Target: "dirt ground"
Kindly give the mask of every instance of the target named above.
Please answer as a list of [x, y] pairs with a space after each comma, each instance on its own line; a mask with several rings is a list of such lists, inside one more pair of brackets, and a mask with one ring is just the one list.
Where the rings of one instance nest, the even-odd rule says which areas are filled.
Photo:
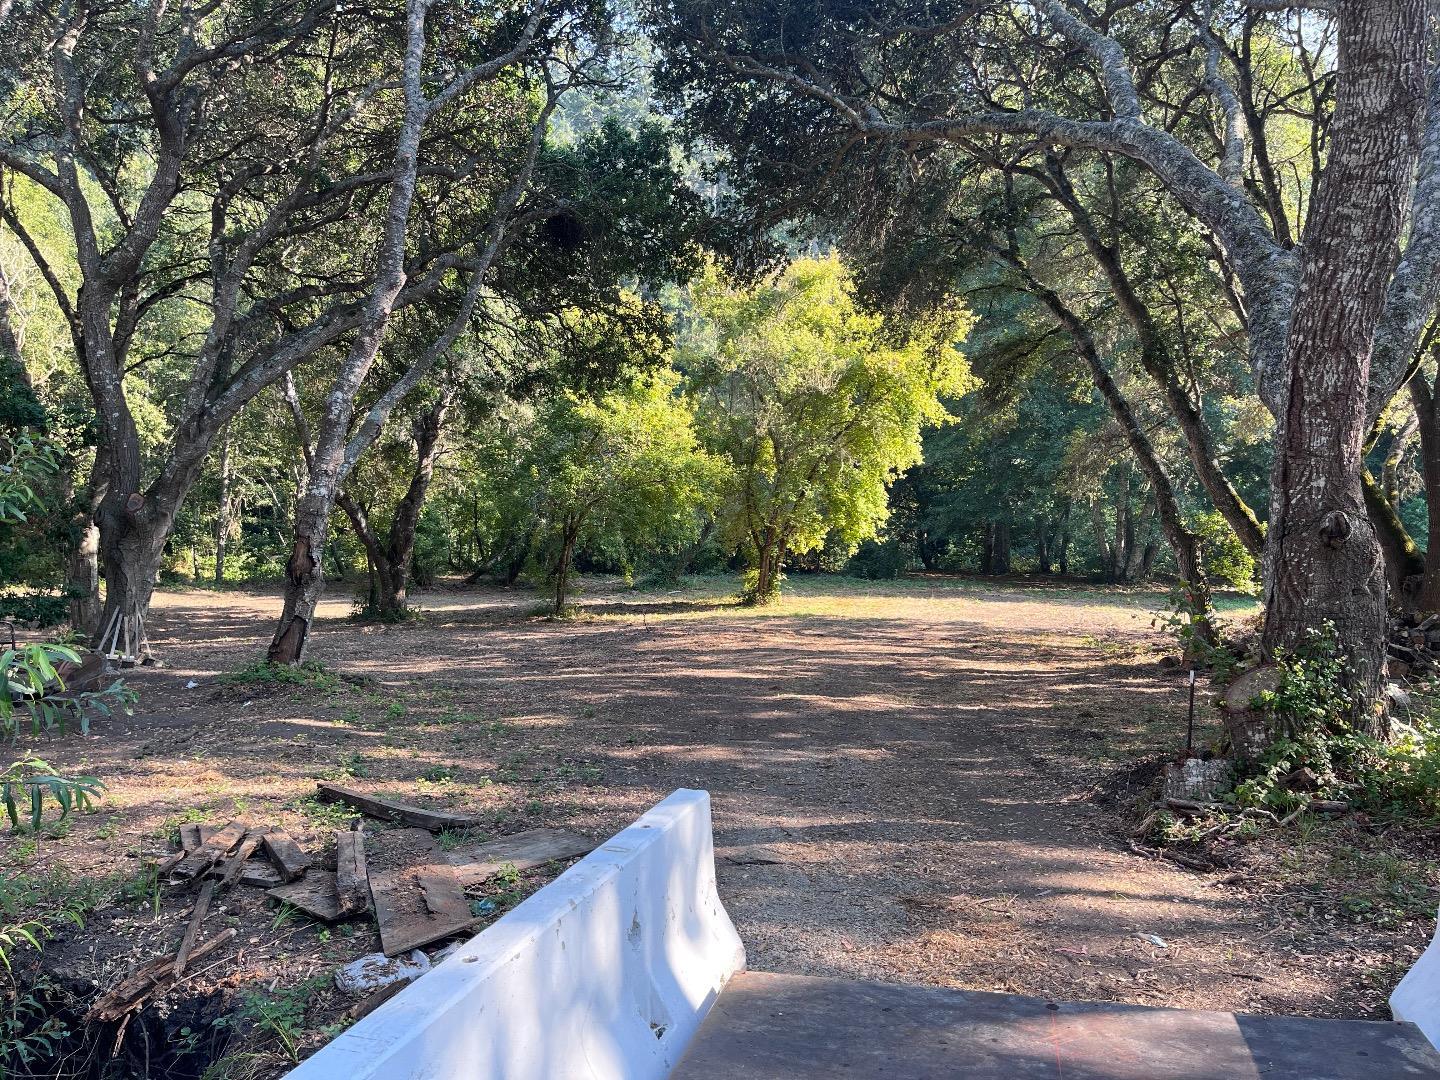
[[[110, 786], [101, 812], [77, 819], [62, 839], [0, 838], [0, 867], [64, 866], [79, 874], [136, 874], [183, 820], [283, 825], [318, 850], [336, 823], [334, 810], [311, 801], [316, 779], [335, 779], [414, 801], [485, 815], [495, 834], [549, 824], [607, 836], [676, 787], [707, 788], [713, 797], [720, 890], [756, 969], [1185, 1007], [1381, 1019], [1386, 995], [1434, 930], [1435, 862], [1372, 824], [1345, 820], [1235, 845], [1218, 871], [1193, 872], [1130, 850], [1127, 769], [1182, 746], [1187, 712], [1184, 672], [1162, 662], [1174, 645], [1154, 623], [1160, 596], [920, 578], [883, 584], [797, 578], [780, 604], [757, 612], [732, 606], [726, 581], [674, 593], [644, 593], [589, 581], [582, 617], [559, 622], [536, 616], [533, 593], [486, 588], [441, 590], [417, 597], [425, 618], [391, 628], [353, 624], [343, 586], [323, 605], [310, 656], [343, 678], [297, 687], [221, 680], [261, 655], [280, 602], [272, 593], [161, 592], [150, 635], [166, 666], [133, 672], [137, 715], [35, 748], [58, 768], [91, 770]], [[368, 923], [330, 933], [303, 921], [278, 921], [258, 890], [233, 890], [211, 921], [239, 927], [239, 947], [182, 992], [323, 985], [332, 967], [377, 946]], [[179, 941], [186, 899], [131, 893], [56, 948], [74, 975], [103, 983]], [[1200, 739], [1216, 734], [1202, 691]]]

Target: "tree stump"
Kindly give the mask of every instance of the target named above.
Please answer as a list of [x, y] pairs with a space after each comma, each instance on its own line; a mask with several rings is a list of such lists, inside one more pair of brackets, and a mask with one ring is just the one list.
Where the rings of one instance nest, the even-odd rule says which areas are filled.
[[1260, 694], [1277, 690], [1282, 673], [1276, 665], [1262, 665], [1240, 675], [1228, 688], [1223, 699], [1223, 718], [1236, 761], [1242, 763], [1252, 762], [1260, 756], [1272, 741], [1264, 710], [1253, 707], [1253, 701]]

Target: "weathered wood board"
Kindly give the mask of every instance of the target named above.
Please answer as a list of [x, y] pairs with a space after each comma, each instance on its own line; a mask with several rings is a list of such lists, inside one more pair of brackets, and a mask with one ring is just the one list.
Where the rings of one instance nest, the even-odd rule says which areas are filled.
[[[175, 962], [171, 956], [163, 956], [149, 962], [128, 976], [118, 984], [95, 999], [86, 1017], [87, 1023], [116, 1021], [141, 1004], [154, 993], [170, 985], [175, 979]], [[189, 957], [189, 963], [195, 963], [236, 936], [237, 929], [227, 928], [193, 951]]]
[[329, 923], [340, 921], [343, 917], [340, 912], [335, 873], [320, 869], [310, 869], [303, 879], [268, 889], [266, 895], [281, 902], [288, 903], [316, 919]]
[[337, 850], [336, 888], [338, 912], [342, 919], [368, 910], [370, 906], [370, 894], [367, 874], [363, 831], [356, 829], [336, 832]]
[[265, 829], [250, 829], [241, 844], [221, 863], [215, 867], [221, 871], [220, 880], [222, 885], [229, 886], [239, 879], [245, 871], [251, 857], [262, 841]]
[[262, 840], [264, 851], [280, 878], [287, 882], [293, 881], [303, 875], [311, 864], [311, 859], [285, 831], [277, 829], [271, 829]]
[[188, 963], [204, 919], [208, 913], [216, 888], [216, 881], [207, 879], [202, 885], [199, 894], [193, 907], [188, 925], [173, 963], [173, 975], [177, 979], [183, 974]]
[[582, 835], [557, 829], [536, 829], [510, 835], [488, 842], [459, 848], [442, 853], [444, 860], [452, 866], [462, 886], [478, 884], [492, 877], [508, 864], [519, 870], [527, 870], [556, 860], [567, 859], [586, 854], [597, 846], [594, 841]]
[[201, 876], [235, 847], [246, 836], [247, 826], [239, 821], [232, 821], [202, 841], [196, 849], [188, 854], [171, 871], [172, 876], [184, 879]]
[[369, 795], [356, 789], [323, 781], [317, 783], [317, 795], [322, 800], [349, 805], [377, 819], [392, 821], [433, 831], [471, 827], [478, 823], [478, 818], [415, 806], [395, 800]]
[[376, 835], [372, 840], [369, 881], [384, 954], [392, 957], [457, 933], [479, 922], [472, 913], [455, 868], [445, 862], [432, 837], [422, 829], [402, 829]]

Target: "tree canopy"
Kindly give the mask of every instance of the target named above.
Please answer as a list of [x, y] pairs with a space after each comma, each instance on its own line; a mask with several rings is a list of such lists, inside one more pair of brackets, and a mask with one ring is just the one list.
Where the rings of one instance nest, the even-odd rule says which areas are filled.
[[693, 317], [678, 358], [701, 400], [706, 442], [730, 461], [733, 471], [721, 526], [728, 541], [743, 549], [749, 569], [748, 596], [763, 601], [775, 593], [784, 556], [818, 550], [830, 536], [847, 551], [876, 535], [888, 515], [887, 493], [896, 476], [921, 460], [921, 430], [950, 420], [943, 399], [962, 395], [970, 386], [967, 364], [956, 347], [969, 325], [965, 311], [957, 307], [909, 325], [893, 325], [857, 305], [849, 276], [839, 260], [833, 257], [796, 260], [774, 279], [749, 288], [730, 285], [712, 269], [692, 289]]

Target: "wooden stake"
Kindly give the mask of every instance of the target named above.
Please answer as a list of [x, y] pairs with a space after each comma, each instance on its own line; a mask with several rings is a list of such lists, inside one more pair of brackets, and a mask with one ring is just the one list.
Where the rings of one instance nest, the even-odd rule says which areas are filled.
[[178, 979], [183, 973], [189, 961], [190, 956], [204, 919], [208, 913], [216, 887], [215, 880], [207, 880], [203, 884], [191, 914], [190, 921], [173, 964], [173, 978]]

